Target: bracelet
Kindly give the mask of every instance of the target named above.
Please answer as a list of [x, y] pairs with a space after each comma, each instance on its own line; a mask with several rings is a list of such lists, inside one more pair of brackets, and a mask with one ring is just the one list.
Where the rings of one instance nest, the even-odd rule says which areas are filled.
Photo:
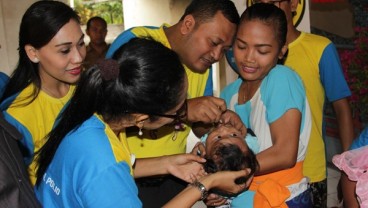
[[205, 200], [204, 199], [208, 196], [208, 192], [206, 188], [203, 184], [196, 180], [196, 181], [190, 184], [192, 186], [197, 188], [201, 193], [201, 197], [199, 201]]

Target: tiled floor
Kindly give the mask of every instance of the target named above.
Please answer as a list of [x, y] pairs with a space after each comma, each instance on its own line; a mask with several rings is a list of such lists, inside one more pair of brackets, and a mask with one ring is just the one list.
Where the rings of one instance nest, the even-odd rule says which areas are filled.
[[327, 206], [329, 208], [334, 208], [343, 207], [339, 205], [337, 193], [337, 186], [338, 182], [340, 179], [340, 172], [337, 168], [332, 165], [334, 164], [328, 164], [327, 170], [328, 176], [327, 182], [328, 184]]

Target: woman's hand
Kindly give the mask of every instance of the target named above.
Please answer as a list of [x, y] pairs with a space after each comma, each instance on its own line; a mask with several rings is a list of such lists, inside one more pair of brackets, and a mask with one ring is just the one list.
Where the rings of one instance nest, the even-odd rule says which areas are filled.
[[[207, 206], [211, 206], [215, 207], [223, 205], [227, 203], [227, 199], [217, 194], [212, 193], [208, 195], [208, 196], [204, 201]], [[248, 180], [245, 184], [245, 188], [237, 193], [238, 193], [245, 190], [249, 187], [251, 182], [253, 178], [254, 177], [252, 177], [248, 179]]]
[[176, 155], [166, 156], [168, 161], [168, 164], [167, 169], [168, 173], [189, 183], [193, 182], [193, 175], [197, 178], [199, 178], [205, 175], [206, 175], [202, 164], [206, 161], [205, 159], [193, 154], [180, 154]]
[[214, 188], [219, 189], [230, 194], [236, 194], [246, 189], [250, 185], [252, 178], [251, 178], [245, 183], [240, 184], [236, 184], [235, 181], [238, 178], [247, 176], [250, 172], [250, 169], [244, 169], [246, 170], [234, 171], [220, 171], [203, 177], [198, 181], [200, 181], [204, 184], [207, 189], [207, 190], [212, 189]]
[[[215, 174], [205, 175], [197, 181], [204, 186], [207, 191], [213, 188], [221, 189], [226, 192], [233, 193], [238, 193], [248, 187], [250, 183], [250, 180], [243, 184], [235, 184], [235, 180], [240, 177], [244, 177], [248, 175], [251, 170], [247, 169], [246, 170], [234, 171], [225, 171], [214, 173]], [[181, 192], [175, 197], [166, 204], [165, 203], [164, 207], [188, 207], [192, 206], [195, 202], [203, 196], [204, 192], [201, 188], [199, 191], [198, 186], [190, 185]], [[220, 205], [219, 201], [214, 205]], [[214, 204], [209, 204], [212, 205]]]

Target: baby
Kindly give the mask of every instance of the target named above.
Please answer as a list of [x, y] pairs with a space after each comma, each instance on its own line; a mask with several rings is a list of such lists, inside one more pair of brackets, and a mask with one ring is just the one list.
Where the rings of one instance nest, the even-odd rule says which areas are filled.
[[[206, 163], [204, 164], [204, 168], [207, 173], [213, 173], [218, 171], [229, 170], [235, 171], [248, 168], [251, 170], [249, 175], [246, 177], [238, 178], [235, 182], [238, 184], [245, 183], [248, 179], [254, 175], [258, 167], [258, 163], [253, 150], [258, 151], [257, 139], [252, 131], [249, 129], [246, 137], [241, 135], [239, 131], [229, 124], [223, 125], [220, 124], [207, 134], [201, 138], [201, 142], [197, 144], [194, 150], [197, 154], [206, 158]], [[211, 190], [211, 192], [227, 197], [235, 196], [218, 190]], [[247, 145], [251, 144], [251, 148]]]

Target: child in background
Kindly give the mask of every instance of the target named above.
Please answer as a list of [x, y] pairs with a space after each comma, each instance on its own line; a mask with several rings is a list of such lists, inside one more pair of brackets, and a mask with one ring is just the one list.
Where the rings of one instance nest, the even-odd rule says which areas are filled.
[[366, 127], [361, 133], [353, 142], [350, 150], [342, 153], [333, 157], [332, 161], [339, 169], [344, 171], [344, 172], [350, 180], [348, 186], [349, 187], [345, 187], [344, 194], [344, 205], [350, 208], [354, 208], [361, 207], [368, 207], [368, 169], [368, 127]]

